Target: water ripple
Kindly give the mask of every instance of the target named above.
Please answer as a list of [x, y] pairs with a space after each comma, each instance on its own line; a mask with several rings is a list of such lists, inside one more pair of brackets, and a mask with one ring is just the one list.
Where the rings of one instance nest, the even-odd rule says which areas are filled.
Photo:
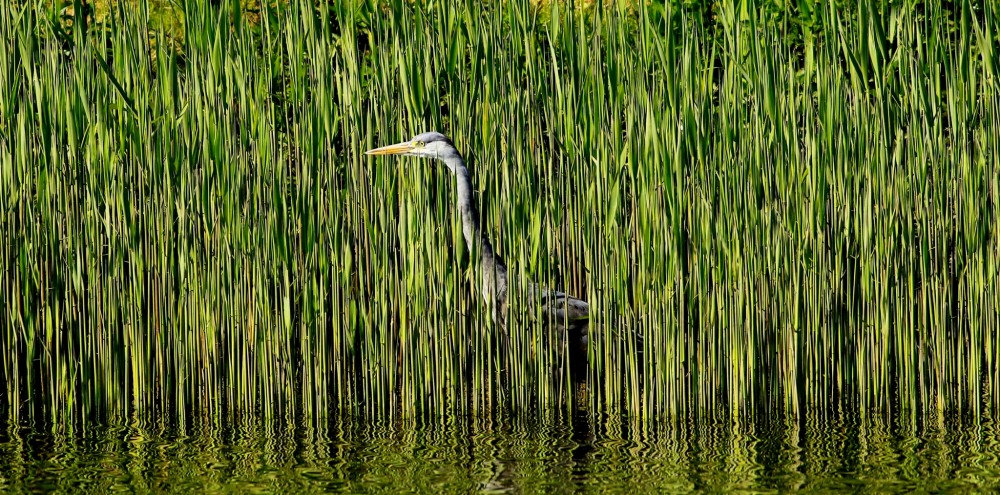
[[345, 415], [319, 421], [315, 418], [285, 418], [266, 421], [257, 418], [205, 419], [179, 425], [160, 422], [114, 421], [80, 431], [65, 431], [45, 425], [12, 425], [0, 435], [0, 490], [129, 491], [274, 492], [379, 491], [514, 493], [599, 491], [608, 493], [722, 491], [765, 493], [879, 492], [884, 493], [991, 491], [1000, 485], [1000, 436], [992, 416], [952, 416], [920, 422], [906, 416], [878, 417], [855, 414], [809, 414], [801, 418], [667, 417], [654, 420], [579, 411], [575, 414], [536, 411], [507, 417], [367, 418]]

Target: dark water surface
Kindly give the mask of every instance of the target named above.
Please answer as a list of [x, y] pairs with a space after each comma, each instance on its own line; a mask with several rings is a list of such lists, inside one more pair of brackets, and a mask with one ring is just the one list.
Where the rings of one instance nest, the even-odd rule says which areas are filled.
[[512, 493], [737, 491], [742, 492], [868, 492], [872, 493], [987, 492], [1000, 488], [1000, 440], [992, 417], [945, 416], [932, 421], [851, 415], [751, 421], [683, 419], [653, 423], [579, 414], [561, 419], [458, 419], [429, 422], [406, 420], [383, 422], [354, 418], [331, 420], [320, 427], [280, 421], [205, 422], [189, 427], [122, 423], [55, 433], [51, 427], [7, 426], [0, 434], [0, 491], [158, 491], [263, 493], [316, 491], [379, 492], [467, 492]]

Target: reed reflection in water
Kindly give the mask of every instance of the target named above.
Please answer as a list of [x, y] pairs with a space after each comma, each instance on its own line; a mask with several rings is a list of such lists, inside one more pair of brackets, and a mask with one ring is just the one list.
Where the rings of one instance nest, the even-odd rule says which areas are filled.
[[890, 492], [991, 490], [1000, 487], [1000, 443], [993, 418], [953, 417], [930, 422], [852, 415], [806, 417], [800, 421], [759, 418], [748, 422], [694, 418], [661, 423], [633, 423], [625, 418], [583, 415], [547, 420], [453, 418], [437, 422], [397, 421], [389, 423], [349, 417], [337, 418], [320, 427], [293, 422], [263, 423], [250, 420], [226, 425], [207, 420], [185, 428], [163, 424], [112, 424], [66, 432], [50, 426], [7, 425], [0, 434], [0, 492], [31, 490], [154, 490], [214, 492], [389, 491], [446, 492], [674, 492], [735, 490], [820, 493], [835, 491]]

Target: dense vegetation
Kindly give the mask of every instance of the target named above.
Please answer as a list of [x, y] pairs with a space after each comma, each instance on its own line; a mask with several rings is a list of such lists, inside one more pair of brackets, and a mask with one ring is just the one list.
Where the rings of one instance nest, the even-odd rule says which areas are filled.
[[451, 136], [471, 161], [485, 227], [518, 281], [536, 280], [590, 300], [593, 315], [588, 403], [594, 411], [623, 411], [638, 419], [668, 415], [862, 409], [920, 415], [995, 407], [1000, 396], [997, 275], [1000, 7], [994, 2], [847, 1], [778, 3], [726, 0], [578, 7], [557, 2], [295, 2], [262, 8], [192, 1], [179, 5], [12, 5], [0, 14], [0, 116], [0, 404], [8, 417], [167, 416], [352, 412], [417, 414], [555, 411], [572, 396], [557, 337], [513, 314], [507, 333], [494, 326], [477, 298], [454, 204], [453, 180], [442, 168], [414, 159], [371, 159], [362, 151], [435, 128]]

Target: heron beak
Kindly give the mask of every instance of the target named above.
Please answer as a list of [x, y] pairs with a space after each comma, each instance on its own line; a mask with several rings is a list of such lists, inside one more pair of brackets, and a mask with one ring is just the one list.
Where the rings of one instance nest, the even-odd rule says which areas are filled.
[[372, 149], [365, 152], [366, 155], [397, 155], [406, 153], [411, 151], [415, 148], [412, 142], [407, 141], [400, 143]]

